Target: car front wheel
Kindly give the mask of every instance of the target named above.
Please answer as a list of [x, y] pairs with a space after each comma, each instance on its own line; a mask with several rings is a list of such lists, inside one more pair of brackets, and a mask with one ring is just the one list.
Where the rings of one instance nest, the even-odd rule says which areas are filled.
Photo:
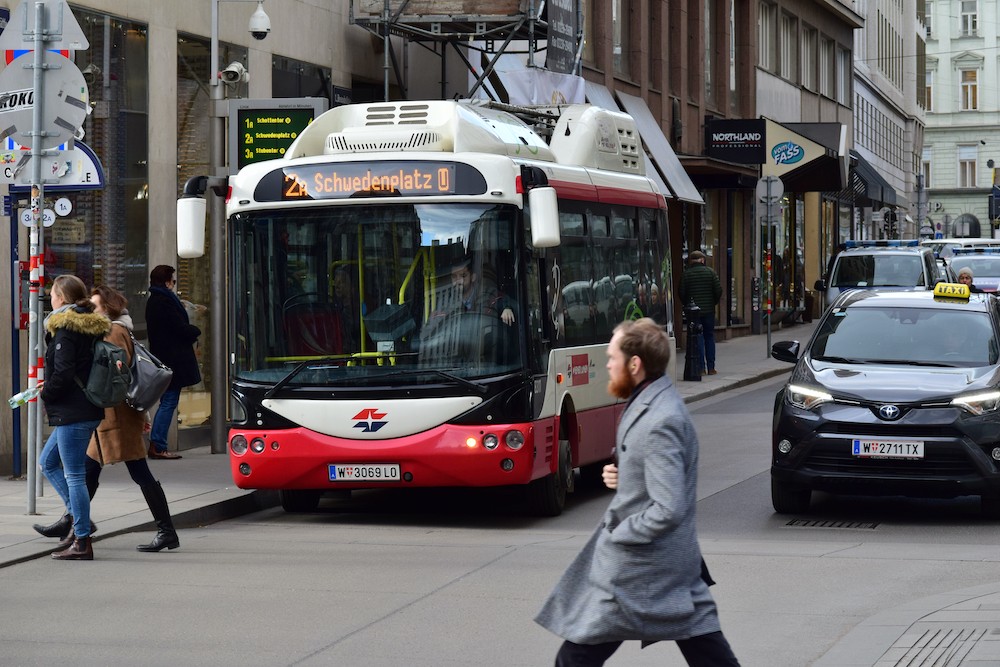
[[811, 490], [782, 483], [771, 478], [771, 487], [772, 504], [775, 511], [780, 514], [796, 514], [808, 511], [811, 499]]

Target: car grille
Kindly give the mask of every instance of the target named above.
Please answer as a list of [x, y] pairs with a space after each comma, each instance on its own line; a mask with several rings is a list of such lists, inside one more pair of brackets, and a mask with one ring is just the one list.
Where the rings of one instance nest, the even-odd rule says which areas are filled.
[[951, 479], [977, 473], [977, 469], [963, 450], [952, 447], [938, 446], [928, 442], [925, 446], [925, 455], [923, 459], [915, 460], [859, 458], [851, 455], [848, 443], [821, 444], [813, 447], [803, 467], [820, 473], [841, 474], [854, 474], [904, 478], [917, 477]]
[[957, 439], [963, 436], [957, 429], [946, 426], [939, 426], [917, 425], [909, 426], [897, 423], [892, 425], [890, 433], [884, 424], [862, 424], [852, 423], [848, 424], [826, 423], [818, 432], [828, 434], [848, 436], [852, 437], [865, 436], [876, 438], [907, 438], [912, 439], [939, 438], [948, 438]]

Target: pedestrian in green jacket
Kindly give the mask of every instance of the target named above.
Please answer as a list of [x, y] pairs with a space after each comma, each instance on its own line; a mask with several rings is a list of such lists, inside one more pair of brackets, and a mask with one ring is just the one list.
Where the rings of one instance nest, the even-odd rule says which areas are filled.
[[693, 300], [700, 310], [697, 320], [702, 325], [702, 333], [697, 357], [701, 365], [700, 373], [712, 375], [717, 374], [716, 365], [714, 326], [715, 328], [715, 309], [721, 297], [722, 291], [718, 275], [706, 265], [706, 256], [703, 252], [696, 250], [689, 253], [688, 266], [681, 277], [680, 294], [682, 306], [686, 308]]

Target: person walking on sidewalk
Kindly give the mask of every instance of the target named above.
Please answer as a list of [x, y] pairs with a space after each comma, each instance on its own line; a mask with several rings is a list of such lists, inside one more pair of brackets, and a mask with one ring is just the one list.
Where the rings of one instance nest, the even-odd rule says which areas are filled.
[[46, 342], [45, 361], [46, 377], [40, 393], [50, 425], [54, 428], [39, 457], [39, 463], [44, 474], [63, 501], [72, 520], [72, 528], [51, 557], [58, 560], [94, 560], [91, 541], [90, 500], [86, 484], [86, 454], [88, 443], [105, 412], [88, 399], [82, 387], [89, 379], [95, 341], [104, 337], [112, 327], [107, 318], [95, 313], [84, 283], [74, 275], [60, 275], [53, 281], [50, 295], [53, 311], [45, 319]]
[[[140, 552], [158, 552], [165, 548], [174, 550], [180, 546], [161, 484], [153, 476], [146, 460], [146, 448], [142, 436], [145, 425], [145, 413], [132, 409], [125, 402], [104, 410], [104, 416], [89, 444], [86, 463], [88, 491], [92, 500], [97, 490], [103, 465], [124, 462], [133, 481], [140, 487], [157, 527], [157, 533], [152, 542], [135, 547]], [[96, 286], [90, 295], [97, 313], [111, 320], [111, 331], [104, 339], [126, 350], [130, 365], [134, 354], [131, 331], [133, 327], [132, 320], [127, 311], [127, 299], [118, 291], [106, 286]]]
[[615, 397], [628, 400], [616, 432], [617, 463], [604, 466], [603, 479], [616, 492], [599, 526], [561, 578], [534, 621], [564, 639], [555, 659], [556, 667], [600, 666], [627, 640], [639, 640], [644, 644], [675, 640], [689, 666], [735, 667], [739, 664], [721, 630], [715, 603], [708, 587], [711, 579], [701, 557], [695, 522], [698, 443], [691, 419], [667, 372], [672, 345], [662, 326], [648, 318], [618, 324], [607, 349], [608, 391]]
[[158, 265], [151, 271], [149, 293], [145, 312], [150, 348], [150, 352], [173, 370], [173, 374], [170, 385], [161, 397], [152, 424], [148, 457], [155, 459], [180, 459], [181, 455], [168, 451], [167, 439], [179, 401], [181, 388], [199, 383], [201, 379], [194, 347], [202, 331], [196, 326], [191, 324], [187, 313], [176, 292], [175, 268], [167, 265]]
[[701, 346], [699, 348], [697, 358], [704, 363], [700, 370], [704, 374], [717, 375], [716, 365], [715, 326], [715, 310], [722, 293], [720, 281], [717, 274], [706, 265], [706, 255], [700, 251], [695, 250], [689, 254], [688, 265], [681, 277], [680, 288], [681, 307], [685, 307], [693, 300], [699, 309], [698, 320], [702, 328]]

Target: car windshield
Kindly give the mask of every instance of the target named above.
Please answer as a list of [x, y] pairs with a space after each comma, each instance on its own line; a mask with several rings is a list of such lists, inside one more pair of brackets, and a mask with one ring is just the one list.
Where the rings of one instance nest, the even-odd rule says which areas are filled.
[[925, 285], [922, 259], [919, 254], [856, 254], [842, 253], [837, 263], [831, 284], [838, 287], [909, 287]]
[[972, 272], [975, 278], [995, 277], [1000, 277], [1000, 254], [996, 255], [988, 254], [955, 254], [951, 260], [951, 267], [956, 273], [964, 268], [969, 268]]
[[996, 364], [1000, 353], [988, 313], [952, 309], [848, 307], [831, 311], [823, 321], [811, 348], [811, 356], [817, 360], [904, 364], [979, 367]]

